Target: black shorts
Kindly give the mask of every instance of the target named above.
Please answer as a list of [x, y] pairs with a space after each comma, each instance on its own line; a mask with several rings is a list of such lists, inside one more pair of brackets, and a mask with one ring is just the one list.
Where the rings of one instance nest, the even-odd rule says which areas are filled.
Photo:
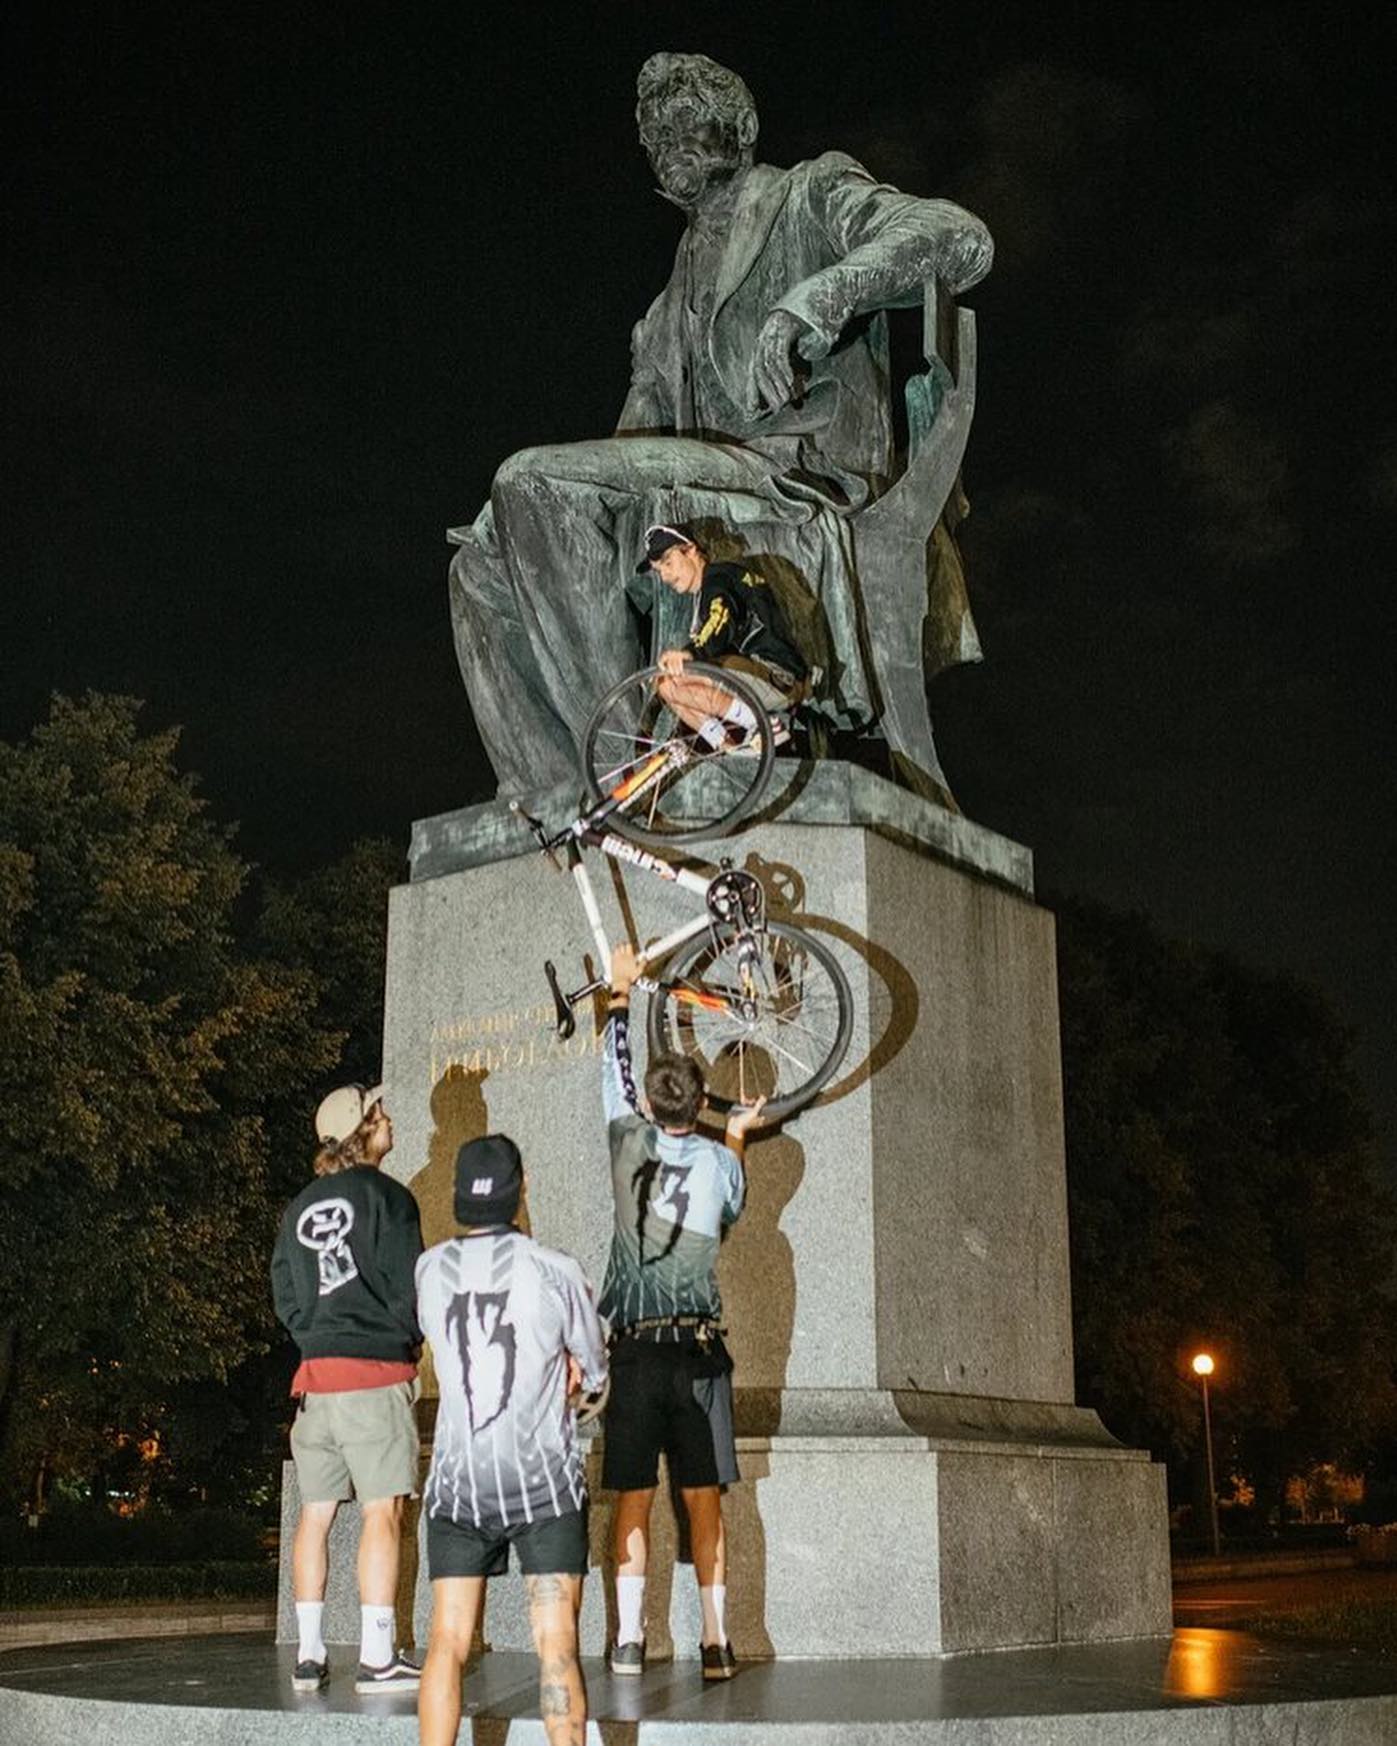
[[738, 1477], [734, 1433], [730, 1363], [718, 1342], [716, 1354], [705, 1351], [692, 1342], [677, 1344], [622, 1338], [611, 1351], [611, 1392], [605, 1414], [602, 1486], [621, 1491], [649, 1489], [657, 1484], [659, 1455], [665, 1453], [671, 1483], [686, 1488], [734, 1484]]
[[507, 1573], [510, 1545], [514, 1547], [519, 1569], [527, 1575], [561, 1574], [585, 1576], [588, 1568], [588, 1510], [585, 1502], [580, 1510], [561, 1516], [537, 1517], [533, 1522], [495, 1528], [478, 1528], [469, 1522], [453, 1522], [449, 1516], [427, 1515], [427, 1556], [429, 1579], [492, 1577]]

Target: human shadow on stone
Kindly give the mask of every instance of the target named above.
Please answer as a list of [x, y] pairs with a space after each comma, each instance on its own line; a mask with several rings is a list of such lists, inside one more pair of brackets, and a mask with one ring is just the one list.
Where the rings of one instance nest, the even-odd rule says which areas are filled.
[[456, 1234], [459, 1228], [454, 1211], [454, 1178], [456, 1157], [462, 1145], [491, 1131], [483, 1085], [489, 1076], [486, 1069], [469, 1069], [455, 1062], [444, 1071], [431, 1092], [430, 1109], [433, 1124], [427, 1150], [427, 1164], [407, 1183], [419, 1205], [424, 1246], [429, 1247]]

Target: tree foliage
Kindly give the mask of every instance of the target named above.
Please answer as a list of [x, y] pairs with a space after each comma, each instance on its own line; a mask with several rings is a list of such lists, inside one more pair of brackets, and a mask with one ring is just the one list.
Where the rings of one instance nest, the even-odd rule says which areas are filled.
[[1397, 1320], [1389, 1287], [1397, 1217], [1377, 1168], [1370, 1121], [1350, 1061], [1350, 1038], [1317, 992], [1289, 978], [1250, 970], [1223, 955], [1165, 940], [1142, 919], [1073, 903], [1060, 909], [1059, 951], [1078, 1397], [1099, 1409], [1118, 1435], [1171, 1457], [1185, 1456], [1200, 1436], [1199, 1401], [1186, 1361], [1202, 1345], [1219, 1361], [1213, 1400], [1224, 1448], [1267, 1500], [1276, 1498], [1285, 1476], [1323, 1458], [1361, 1462], [1397, 1422], [1392, 1356]]
[[385, 839], [362, 839], [338, 860], [292, 883], [271, 882], [265, 896], [257, 934], [263, 946], [278, 962], [304, 970], [315, 978], [318, 990], [316, 1013], [326, 1026], [344, 1034], [341, 1068], [349, 1081], [368, 1082], [378, 1073], [382, 1047], [388, 889], [403, 877], [402, 850]]
[[28, 1489], [37, 1468], [89, 1470], [156, 1428], [170, 1390], [225, 1378], [268, 1346], [266, 1259], [288, 1171], [275, 1139], [335, 1062], [341, 1039], [318, 1019], [319, 986], [309, 972], [242, 949], [236, 909], [249, 872], [175, 760], [177, 731], [141, 734], [136, 701], [92, 694], [80, 702], [55, 698], [48, 720], [19, 745], [0, 744], [0, 1243], [7, 1258], [0, 1280], [0, 1461], [11, 1487]]

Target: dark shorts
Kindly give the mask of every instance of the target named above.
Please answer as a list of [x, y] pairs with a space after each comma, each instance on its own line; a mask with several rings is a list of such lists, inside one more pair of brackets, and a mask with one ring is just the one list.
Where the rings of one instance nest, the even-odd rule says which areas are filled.
[[581, 1510], [557, 1517], [540, 1517], [531, 1522], [496, 1528], [477, 1528], [473, 1524], [429, 1514], [427, 1521], [427, 1556], [429, 1579], [492, 1577], [507, 1573], [510, 1547], [514, 1548], [519, 1569], [526, 1574], [586, 1575], [588, 1567], [588, 1512], [585, 1502]]
[[659, 1454], [665, 1454], [671, 1483], [686, 1488], [734, 1484], [738, 1477], [735, 1445], [730, 1364], [720, 1346], [718, 1359], [692, 1344], [657, 1343], [636, 1339], [621, 1339], [611, 1351], [611, 1393], [605, 1413], [602, 1483], [605, 1488], [624, 1491], [649, 1489], [657, 1484]]

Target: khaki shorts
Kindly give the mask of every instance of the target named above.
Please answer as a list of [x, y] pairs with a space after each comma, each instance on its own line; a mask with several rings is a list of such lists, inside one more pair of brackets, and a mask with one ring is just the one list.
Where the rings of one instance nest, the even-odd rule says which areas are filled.
[[417, 1380], [373, 1388], [304, 1395], [292, 1427], [290, 1441], [301, 1499], [306, 1502], [339, 1502], [355, 1496], [361, 1503], [417, 1494], [420, 1442], [413, 1407], [420, 1389]]
[[[720, 658], [716, 665], [733, 673], [746, 683], [764, 709], [773, 712], [783, 711], [804, 698], [805, 679], [797, 680], [748, 657], [729, 655]], [[780, 682], [784, 677], [789, 682], [783, 687]]]

